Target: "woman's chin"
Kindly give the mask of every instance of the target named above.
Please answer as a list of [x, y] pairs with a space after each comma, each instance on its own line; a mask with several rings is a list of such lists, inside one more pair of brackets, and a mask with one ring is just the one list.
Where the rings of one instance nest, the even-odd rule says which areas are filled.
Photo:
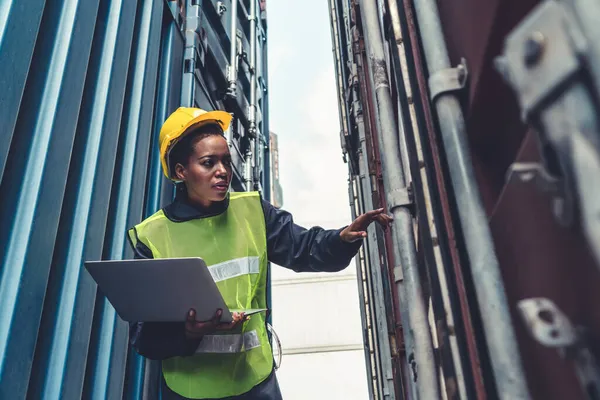
[[225, 200], [229, 192], [229, 190], [225, 191], [216, 191], [213, 195], [211, 201], [218, 202]]

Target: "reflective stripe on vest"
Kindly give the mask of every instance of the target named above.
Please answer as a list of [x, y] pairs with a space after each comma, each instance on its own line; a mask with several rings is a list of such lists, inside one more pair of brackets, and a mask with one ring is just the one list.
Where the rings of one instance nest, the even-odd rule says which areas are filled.
[[244, 258], [236, 259], [213, 265], [208, 268], [214, 281], [218, 282], [233, 278], [247, 274], [259, 274], [260, 271], [259, 266], [259, 257], [246, 257]]
[[[139, 240], [151, 250], [154, 258], [203, 257], [228, 307], [234, 309], [266, 308], [266, 289], [267, 265], [265, 220], [259, 195], [255, 192], [231, 193], [227, 210], [220, 215], [183, 222], [171, 222], [161, 210], [145, 220], [128, 232], [133, 246]], [[273, 356], [267, 333], [264, 313], [259, 313], [243, 324], [241, 332], [225, 332], [204, 337], [195, 354], [189, 357], [175, 357], [162, 361], [162, 368], [165, 381], [171, 390], [185, 397], [199, 399], [207, 398], [214, 399], [240, 395], [250, 390], [269, 376], [273, 367]]]
[[196, 353], [237, 353], [253, 349], [262, 346], [256, 330], [255, 330], [241, 334], [206, 335], [202, 339]]

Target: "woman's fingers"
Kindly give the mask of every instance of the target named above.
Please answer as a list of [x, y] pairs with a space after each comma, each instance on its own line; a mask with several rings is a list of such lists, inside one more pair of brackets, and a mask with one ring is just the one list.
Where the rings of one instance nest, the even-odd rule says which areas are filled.
[[379, 224], [385, 228], [391, 225], [393, 221], [393, 218], [390, 216], [386, 214], [380, 214], [375, 217], [375, 219]]
[[197, 338], [201, 337], [206, 334], [214, 331], [219, 325], [222, 314], [222, 310], [218, 309], [210, 320], [205, 322], [201, 322], [196, 320], [196, 313], [194, 309], [190, 309], [187, 316], [185, 326], [185, 330], [187, 338]]
[[393, 221], [392, 217], [384, 213], [384, 208], [380, 208], [378, 209], [372, 210], [362, 214], [356, 218], [353, 222], [340, 233], [342, 240], [346, 242], [354, 242], [367, 237], [367, 233], [365, 232], [369, 225], [374, 221], [376, 221], [385, 229], [389, 227]]
[[188, 312], [187, 319], [186, 317], [186, 322], [191, 323], [195, 322], [195, 319], [196, 313], [194, 309], [190, 309]]
[[222, 309], [218, 309], [215, 313], [212, 319], [211, 318], [211, 323], [216, 326], [217, 325], [218, 325], [221, 319], [222, 313]]
[[219, 324], [217, 327], [218, 330], [230, 330], [234, 328], [241, 323], [243, 323], [246, 319], [247, 321], [245, 314], [243, 313], [239, 313], [235, 312], [234, 314], [233, 312], [233, 317], [232, 322], [223, 324]]
[[362, 218], [361, 222], [362, 221], [367, 223], [367, 225], [372, 221], [377, 218], [383, 213], [384, 209], [380, 208], [381, 209], [377, 209], [369, 211], [363, 214], [356, 219], [363, 217]]
[[373, 221], [377, 221], [382, 227], [386, 228], [392, 224], [393, 218], [387, 214], [383, 213], [384, 209], [377, 209], [361, 215], [360, 217], [355, 220], [351, 227], [353, 231], [361, 231], [366, 229]]
[[384, 208], [380, 208], [378, 209], [372, 210], [368, 212], [364, 213], [369, 216], [374, 216], [380, 214], [384, 211]]
[[384, 209], [380, 208], [381, 209], [372, 210], [362, 214], [355, 219], [349, 227], [351, 231], [363, 231], [369, 226], [372, 221], [376, 219], [383, 213]]
[[222, 310], [220, 308], [209, 321], [204, 322], [196, 321], [196, 314], [195, 310], [191, 309], [186, 317], [185, 330], [187, 338], [196, 339], [213, 332], [216, 330], [231, 330], [240, 324], [250, 319], [243, 313], [234, 312], [232, 316], [232, 321], [229, 323], [221, 323]]
[[199, 329], [197, 325], [201, 324], [195, 320], [196, 314], [195, 310], [190, 309], [187, 316], [185, 324], [185, 333], [186, 337], [192, 339], [196, 339], [202, 336], [203, 332]]

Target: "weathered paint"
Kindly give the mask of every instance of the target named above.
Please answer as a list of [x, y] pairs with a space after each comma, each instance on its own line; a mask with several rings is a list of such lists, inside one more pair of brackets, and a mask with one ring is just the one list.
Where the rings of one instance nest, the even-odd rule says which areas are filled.
[[[8, 1], [0, 12], [0, 81], [0, 120], [4, 129], [0, 146], [0, 316], [0, 398], [152, 398], [156, 396], [159, 367], [128, 350], [128, 327], [114, 312], [83, 267], [83, 260], [131, 258], [125, 239], [125, 229], [169, 202], [174, 188], [164, 178], [158, 161], [156, 140], [163, 120], [182, 103], [189, 100], [198, 105], [229, 110], [239, 119], [233, 145], [244, 155], [249, 89], [243, 88], [237, 102], [224, 102], [221, 96], [226, 68], [229, 43], [220, 33], [228, 30], [228, 14], [216, 14], [217, 1], [198, 2], [198, 37], [213, 39], [196, 41], [194, 51], [201, 56], [189, 71], [185, 69], [186, 45], [182, 24], [193, 2], [149, 0], [69, 0]], [[268, 134], [267, 79], [265, 66], [256, 78], [264, 83], [259, 94], [259, 130]], [[195, 77], [191, 82], [194, 99], [185, 100], [185, 74]], [[266, 42], [260, 42], [258, 60], [266, 64]], [[246, 67], [240, 69], [239, 79], [249, 84], [250, 74]], [[239, 14], [239, 25], [246, 32], [247, 14]], [[267, 24], [264, 14], [257, 25], [264, 33]], [[244, 51], [249, 51], [247, 35], [243, 33]], [[268, 185], [261, 181], [264, 195], [268, 198]], [[260, 165], [263, 176], [268, 174], [268, 165]], [[233, 186], [245, 189], [238, 179]], [[238, 158], [238, 169], [245, 160]]]
[[[586, 328], [592, 349], [597, 353], [600, 319], [597, 311], [600, 277], [579, 225], [564, 228], [553, 218], [550, 199], [531, 185], [506, 184], [506, 171], [513, 162], [539, 161], [540, 155], [534, 132], [523, 124], [514, 94], [493, 66], [493, 58], [501, 53], [505, 37], [540, 0], [459, 0], [452, 2], [437, 1], [443, 30], [453, 66], [465, 57], [469, 71], [469, 86], [461, 95], [471, 158], [476, 175], [478, 188], [485, 207], [512, 321], [496, 329], [514, 329], [524, 368], [524, 379], [533, 398], [581, 398], [583, 394], [571, 362], [562, 359], [557, 351], [537, 343], [526, 330], [515, 305], [521, 300], [532, 297], [547, 297], [557, 304], [573, 323]], [[408, 0], [381, 0], [379, 4], [389, 53], [386, 61], [398, 107], [399, 134], [406, 139], [405, 148], [413, 185], [415, 233], [419, 238], [420, 263], [427, 299], [431, 301], [431, 330], [437, 341], [439, 376], [448, 398], [465, 398], [460, 391], [462, 386], [467, 398], [492, 398], [506, 396], [497, 385], [492, 370], [493, 356], [483, 330], [482, 315], [486, 312], [479, 307], [460, 220], [457, 216], [459, 195], [453, 192], [444, 145], [429, 97], [428, 76], [422, 45], [422, 30], [416, 23], [414, 3]], [[369, 159], [369, 175], [373, 181], [374, 207], [386, 205], [380, 178], [385, 169], [376, 151], [378, 128], [370, 116], [379, 112], [368, 77], [360, 74], [366, 62], [358, 1], [334, 0], [335, 10], [344, 9], [332, 18], [341, 33], [344, 27], [353, 34], [352, 38], [334, 34], [334, 53], [343, 67], [337, 69], [342, 131], [342, 148], [350, 166], [351, 194], [357, 214], [364, 211], [355, 185], [366, 176], [356, 167], [363, 156]], [[372, 339], [381, 333], [369, 307], [378, 300], [367, 290], [362, 290], [365, 301], [363, 312], [367, 360], [373, 380], [373, 398], [389, 398], [381, 384], [379, 359], [385, 355]], [[396, 279], [389, 238], [383, 243], [368, 237], [367, 246], [378, 246], [382, 266], [387, 264], [385, 297], [397, 299], [391, 284]], [[403, 329], [397, 322], [398, 303], [387, 301], [388, 332], [394, 332], [401, 340]], [[413, 378], [410, 372], [394, 376], [397, 392], [409, 398]], [[361, 120], [366, 126], [367, 152], [360, 142]], [[393, 349], [402, 355], [393, 365], [398, 368], [405, 357], [400, 340]], [[353, 85], [361, 87], [360, 102], [351, 103]], [[365, 289], [374, 282], [369, 273], [362, 276]], [[367, 271], [380, 261], [365, 266], [361, 257], [358, 271]], [[394, 11], [401, 23], [397, 33], [391, 20]], [[358, 107], [362, 120], [351, 116]]]

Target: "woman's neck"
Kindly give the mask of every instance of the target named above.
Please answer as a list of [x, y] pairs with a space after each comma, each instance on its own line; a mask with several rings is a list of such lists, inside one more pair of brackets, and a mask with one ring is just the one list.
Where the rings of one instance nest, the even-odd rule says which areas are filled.
[[184, 185], [182, 186], [177, 186], [176, 197], [177, 200], [186, 204], [192, 207], [202, 213], [210, 212], [215, 211], [219, 209], [227, 204], [227, 198], [222, 201], [213, 201], [204, 199], [198, 196], [194, 193], [189, 191], [183, 183], [179, 183], [178, 185]]
[[196, 196], [190, 196], [188, 192], [187, 201], [188, 203], [196, 208], [201, 209], [209, 209], [214, 206], [216, 202], [195, 197]]

